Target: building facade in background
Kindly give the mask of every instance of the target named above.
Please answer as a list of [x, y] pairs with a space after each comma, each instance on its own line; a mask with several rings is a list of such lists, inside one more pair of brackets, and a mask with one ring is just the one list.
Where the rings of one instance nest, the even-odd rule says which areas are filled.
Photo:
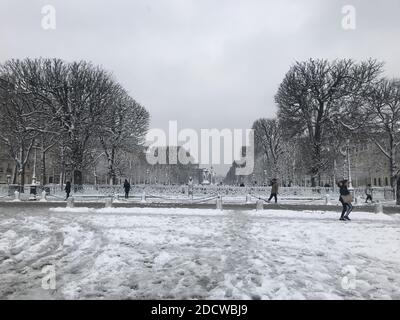
[[[353, 187], [365, 186], [368, 184], [378, 187], [386, 187], [390, 186], [390, 164], [389, 160], [379, 149], [374, 143], [363, 143], [359, 142], [349, 147], [350, 157], [350, 168]], [[239, 176], [235, 174], [238, 165], [235, 161], [228, 171], [224, 180], [224, 184], [233, 185], [239, 185], [243, 183], [246, 185], [269, 185], [272, 178], [277, 178], [280, 184], [284, 186], [298, 186], [311, 187], [311, 177], [303, 167], [299, 163], [292, 159], [284, 159], [283, 163], [284, 167], [278, 172], [272, 172], [262, 155], [255, 159], [255, 168], [253, 174], [246, 176]], [[333, 162], [328, 164], [328, 169], [324, 171], [320, 178], [320, 186], [322, 187], [327, 185], [332, 186], [339, 180], [348, 178], [348, 166], [346, 153], [331, 159]]]

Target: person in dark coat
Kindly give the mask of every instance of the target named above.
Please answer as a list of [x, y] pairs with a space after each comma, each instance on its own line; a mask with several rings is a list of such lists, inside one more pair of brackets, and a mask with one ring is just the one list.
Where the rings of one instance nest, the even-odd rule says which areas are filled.
[[340, 220], [345, 221], [347, 220], [350, 221], [349, 215], [353, 209], [353, 207], [351, 203], [351, 195], [349, 190], [348, 189], [348, 180], [343, 180], [338, 183], [338, 187], [340, 188], [340, 196], [339, 200], [342, 204], [342, 211], [341, 215]]
[[193, 196], [193, 181], [192, 177], [189, 177], [188, 186], [188, 193], [189, 197], [190, 195]]
[[275, 199], [275, 203], [277, 203], [278, 186], [278, 184], [277, 179], [272, 179], [271, 189], [271, 193], [269, 198], [268, 201], [269, 203], [273, 197]]
[[65, 189], [66, 195], [66, 199], [65, 199], [66, 201], [69, 197], [71, 192], [71, 185], [70, 181], [67, 181], [66, 184]]
[[368, 184], [365, 190], [365, 193], [367, 197], [366, 198], [365, 204], [366, 202], [367, 204], [369, 199], [370, 200], [372, 204], [373, 200], [372, 196], [373, 190], [371, 186], [371, 184]]
[[129, 194], [131, 187], [131, 186], [127, 179], [125, 179], [124, 185], [123, 185], [125, 193], [125, 199], [128, 199], [129, 198]]

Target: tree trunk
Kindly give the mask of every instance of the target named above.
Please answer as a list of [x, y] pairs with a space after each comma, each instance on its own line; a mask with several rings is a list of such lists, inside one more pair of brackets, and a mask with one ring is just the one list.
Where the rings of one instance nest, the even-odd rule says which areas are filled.
[[16, 164], [14, 167], [13, 175], [12, 184], [17, 184], [18, 180], [17, 182], [18, 174], [18, 168]]
[[25, 165], [22, 165], [18, 172], [19, 176], [20, 183], [21, 193], [24, 193], [25, 176]]
[[398, 181], [396, 173], [396, 164], [395, 155], [396, 157], [395, 151], [393, 145], [393, 140], [391, 136], [389, 143], [390, 143], [390, 182], [392, 190], [393, 195], [393, 199], [396, 199], [396, 189], [398, 186], [396, 187], [396, 181], [398, 184]]
[[108, 159], [108, 168], [109, 184], [111, 185], [115, 185], [116, 183], [116, 175], [114, 166], [115, 160], [115, 149], [113, 149], [112, 148], [111, 153]]
[[311, 176], [311, 187], [316, 187], [316, 178], [313, 174], [313, 176]]
[[60, 174], [60, 184], [59, 182], [60, 186], [60, 190], [63, 191], [64, 187], [63, 189], [64, 183], [64, 170], [62, 170], [62, 172]]
[[74, 192], [81, 192], [83, 189], [83, 178], [82, 171], [77, 169], [76, 168], [73, 172], [73, 176]]
[[396, 194], [396, 205], [400, 205], [400, 177], [397, 177], [397, 181]]
[[47, 182], [46, 171], [46, 154], [42, 147], [41, 158], [41, 182], [42, 186], [45, 186]]
[[320, 173], [321, 151], [320, 153], [320, 150], [319, 143], [315, 143], [313, 147], [313, 155], [311, 168], [310, 172], [311, 174], [311, 187], [316, 187], [317, 185], [317, 180]]
[[64, 147], [61, 147], [61, 165], [60, 182], [60, 188], [62, 192], [64, 190], [65, 170], [65, 164], [64, 151]]
[[19, 184], [23, 191], [23, 187], [25, 183], [25, 170], [23, 162], [24, 156], [23, 148], [24, 147], [20, 146], [19, 155], [19, 159], [15, 159], [17, 160], [17, 167], [19, 179]]
[[83, 175], [82, 171], [84, 155], [83, 152], [84, 152], [82, 148], [80, 147], [79, 143], [76, 143], [72, 145], [72, 160], [73, 176], [74, 192], [82, 191], [83, 187]]

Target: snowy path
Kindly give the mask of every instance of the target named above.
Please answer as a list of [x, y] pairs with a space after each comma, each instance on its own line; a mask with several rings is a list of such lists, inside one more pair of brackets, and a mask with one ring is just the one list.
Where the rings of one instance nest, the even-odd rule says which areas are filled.
[[[277, 211], [220, 212], [216, 210], [131, 208], [127, 209], [78, 209], [65, 213], [65, 209], [51, 210], [5, 209], [0, 210], [0, 299], [29, 298], [51, 298], [83, 299], [102, 298], [119, 299], [123, 298], [142, 299], [198, 299], [378, 299], [389, 298], [400, 299], [400, 217], [355, 212], [351, 223], [338, 222], [336, 213]], [[41, 288], [43, 267], [50, 264], [56, 265], [57, 290], [45, 290]], [[356, 288], [347, 289], [342, 284], [347, 269], [354, 271], [349, 276]]]

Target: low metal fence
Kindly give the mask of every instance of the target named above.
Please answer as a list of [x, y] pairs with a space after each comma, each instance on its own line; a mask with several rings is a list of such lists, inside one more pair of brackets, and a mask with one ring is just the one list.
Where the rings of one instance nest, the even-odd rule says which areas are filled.
[[[267, 196], [271, 191], [271, 187], [253, 186], [242, 187], [236, 186], [224, 186], [210, 185], [206, 186], [200, 185], [195, 185], [191, 187], [191, 194], [195, 196], [212, 196], [217, 195], [234, 197], [239, 196], [244, 197], [249, 194], [253, 194]], [[294, 186], [292, 187], [280, 187], [278, 193], [281, 198], [311, 198], [309, 199], [323, 198], [328, 194], [333, 199], [340, 196], [338, 188], [312, 187], [302, 187]], [[145, 193], [155, 195], [184, 197], [189, 195], [189, 186], [185, 185], [131, 185], [130, 195]], [[83, 185], [78, 187], [73, 185], [71, 190], [73, 194], [113, 196], [117, 194], [124, 194], [123, 186], [119, 185]], [[0, 185], [0, 197], [13, 196], [15, 191], [21, 191], [28, 194], [32, 192], [30, 185], [25, 185], [23, 188], [17, 185]], [[393, 200], [395, 197], [393, 189], [389, 187], [375, 187], [373, 190], [373, 196], [374, 200]], [[65, 195], [64, 189], [58, 185], [53, 185], [39, 186], [36, 187], [36, 192], [39, 196], [44, 189], [47, 194], [61, 197]], [[360, 187], [354, 189], [354, 196], [357, 197], [365, 198], [365, 188]]]

